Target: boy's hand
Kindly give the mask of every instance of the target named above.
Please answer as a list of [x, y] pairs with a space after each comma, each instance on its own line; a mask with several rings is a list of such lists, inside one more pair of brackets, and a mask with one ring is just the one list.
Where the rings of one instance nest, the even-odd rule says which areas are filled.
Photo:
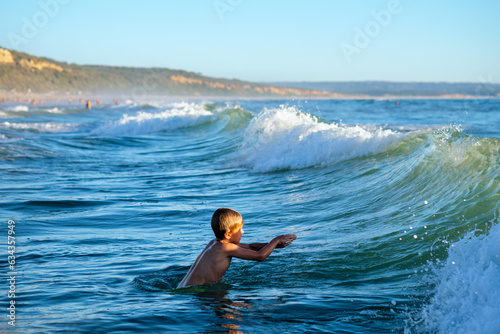
[[276, 237], [278, 240], [278, 245], [275, 247], [278, 248], [283, 248], [291, 244], [297, 237], [296, 235], [292, 234], [286, 234], [288, 235], [283, 235]]

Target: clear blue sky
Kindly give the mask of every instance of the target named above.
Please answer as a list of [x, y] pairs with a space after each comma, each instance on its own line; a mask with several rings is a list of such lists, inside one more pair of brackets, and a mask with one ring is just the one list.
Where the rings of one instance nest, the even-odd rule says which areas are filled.
[[173, 68], [189, 70], [211, 76], [256, 81], [333, 81], [380, 80], [403, 81], [500, 82], [500, 0], [467, 1], [411, 0], [307, 0], [190, 0], [152, 1], [43, 0], [31, 1], [4, 0], [0, 4], [0, 46], [71, 63]]

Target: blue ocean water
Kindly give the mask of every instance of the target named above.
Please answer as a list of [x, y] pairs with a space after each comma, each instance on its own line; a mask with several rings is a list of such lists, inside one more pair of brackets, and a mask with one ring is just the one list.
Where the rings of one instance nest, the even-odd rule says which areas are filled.
[[[500, 100], [434, 100], [322, 100], [153, 101], [149, 104], [100, 105], [90, 110], [63, 102], [39, 105], [0, 104], [1, 250], [0, 269], [4, 279], [11, 272], [7, 263], [9, 220], [15, 221], [16, 327], [8, 325], [9, 287], [6, 279], [0, 297], [2, 308], [0, 330], [15, 333], [276, 333], [334, 332], [339, 333], [500, 333]], [[265, 262], [251, 262], [234, 259], [222, 282], [186, 290], [174, 289], [212, 235], [209, 218], [219, 206], [237, 209], [244, 217], [246, 232], [241, 242], [265, 242], [280, 234], [293, 233], [299, 237], [290, 247], [276, 250]]]

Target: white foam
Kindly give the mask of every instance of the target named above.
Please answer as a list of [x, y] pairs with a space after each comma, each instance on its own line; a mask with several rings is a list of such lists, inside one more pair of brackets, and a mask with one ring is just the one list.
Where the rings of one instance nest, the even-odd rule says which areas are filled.
[[50, 108], [44, 109], [42, 110], [50, 113], [56, 113], [58, 114], [63, 113], [63, 110], [60, 109], [56, 107], [52, 108]]
[[7, 111], [22, 112], [27, 112], [29, 111], [29, 107], [24, 105], [18, 105], [16, 106], [10, 107], [6, 109]]
[[38, 132], [56, 133], [63, 132], [68, 132], [73, 131], [76, 127], [80, 125], [76, 124], [64, 123], [49, 122], [29, 123], [18, 123], [4, 122], [0, 124], [0, 125], [5, 128], [19, 130], [34, 130]]
[[430, 303], [423, 308], [422, 315], [426, 332], [451, 333], [477, 333], [488, 334], [499, 333], [500, 329], [500, 224], [491, 228], [489, 235], [480, 237], [469, 236], [454, 244], [449, 250], [449, 256], [445, 265], [438, 272], [438, 280], [434, 296], [430, 299]]
[[18, 137], [7, 137], [6, 135], [2, 134], [0, 134], [0, 142], [11, 142], [20, 141], [24, 140], [24, 138]]
[[105, 124], [94, 130], [92, 134], [102, 135], [129, 136], [145, 134], [176, 129], [198, 125], [211, 120], [215, 114], [205, 109], [205, 104], [187, 103], [177, 103], [170, 109], [159, 112], [148, 112], [140, 111], [132, 117], [125, 113], [120, 120]]
[[331, 164], [360, 156], [382, 152], [389, 146], [399, 142], [405, 135], [389, 130], [377, 129], [369, 130], [359, 126], [347, 126], [334, 123], [328, 124], [309, 114], [301, 112], [294, 107], [282, 106], [278, 108], [268, 109], [264, 108], [262, 112], [254, 118], [246, 130], [242, 146], [243, 164], [251, 167], [254, 172], [263, 172], [289, 168], [296, 169]]

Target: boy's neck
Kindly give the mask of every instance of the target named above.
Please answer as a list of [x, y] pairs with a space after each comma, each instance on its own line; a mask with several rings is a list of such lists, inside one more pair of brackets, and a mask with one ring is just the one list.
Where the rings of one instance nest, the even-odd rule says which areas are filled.
[[216, 241], [221, 243], [226, 244], [230, 243], [230, 240], [228, 239], [216, 239]]

